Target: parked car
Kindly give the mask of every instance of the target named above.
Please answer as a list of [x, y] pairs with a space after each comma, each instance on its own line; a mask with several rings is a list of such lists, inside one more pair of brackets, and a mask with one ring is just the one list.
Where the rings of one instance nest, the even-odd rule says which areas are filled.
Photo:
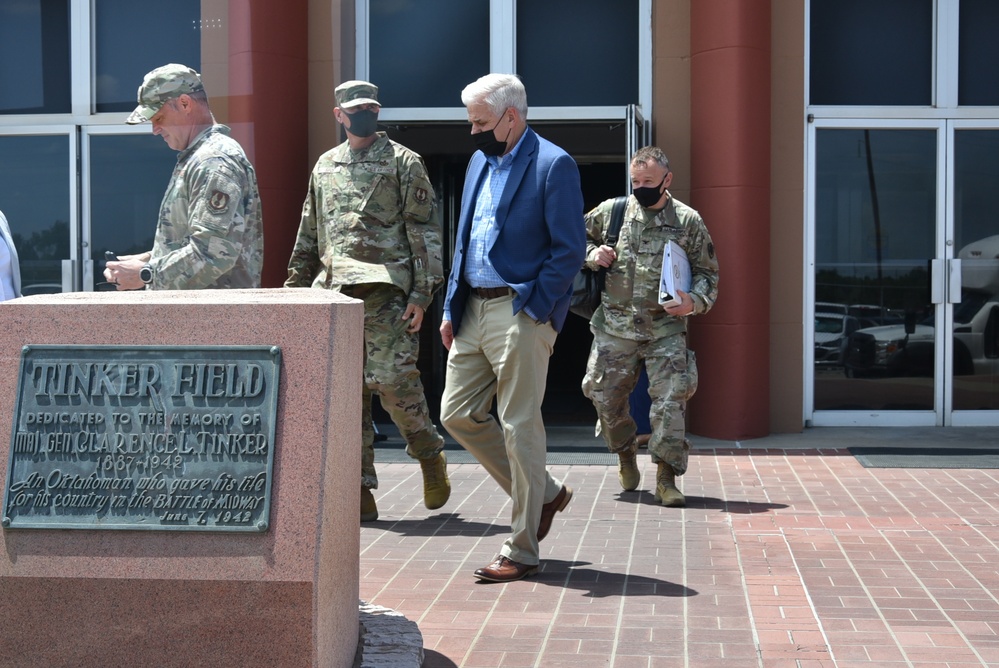
[[822, 366], [841, 365], [849, 334], [861, 328], [861, 323], [858, 318], [840, 313], [823, 313], [815, 313], [815, 364]]
[[848, 309], [847, 305], [838, 303], [817, 301], [815, 304], [815, 313], [822, 313], [839, 314], [848, 315]]
[[22, 288], [22, 296], [28, 296], [40, 294], [54, 294], [62, 292], [62, 283], [33, 283], [35, 284], [25, 285]]
[[[969, 244], [958, 253], [963, 262], [961, 300], [954, 308], [953, 374], [957, 375], [992, 374], [999, 372], [999, 272], [995, 260], [999, 255], [999, 234]], [[914, 312], [904, 323], [857, 329], [849, 336], [843, 358], [845, 374], [850, 377], [879, 375], [902, 376], [933, 376], [935, 364], [934, 318], [932, 314], [917, 322]]]
[[864, 328], [855, 331], [848, 337], [843, 356], [844, 373], [848, 377], [888, 376], [924, 376], [933, 374], [933, 353], [934, 337], [932, 324], [917, 324], [913, 322]]

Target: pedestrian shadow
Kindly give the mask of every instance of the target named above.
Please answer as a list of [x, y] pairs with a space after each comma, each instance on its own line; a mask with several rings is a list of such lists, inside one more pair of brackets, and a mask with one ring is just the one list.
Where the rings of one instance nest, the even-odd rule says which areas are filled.
[[510, 525], [466, 520], [457, 513], [442, 513], [422, 519], [384, 520], [362, 523], [362, 528], [390, 531], [404, 536], [419, 537], [461, 536], [478, 537], [491, 536], [499, 534], [508, 534], [510, 530]]
[[[752, 502], [685, 495], [687, 509], [696, 509], [715, 510], [737, 514], [754, 514], [767, 512], [773, 510], [787, 508], [787, 504], [777, 503]], [[635, 492], [619, 492], [616, 498], [620, 502], [661, 507], [660, 503], [656, 500], [653, 492], [643, 490]]]
[[[640, 575], [623, 573], [595, 568], [586, 568], [593, 563], [582, 561], [569, 561], [553, 559], [543, 559], [537, 575], [532, 578], [536, 583], [583, 591], [585, 597], [600, 598], [612, 596], [647, 596], [686, 597], [699, 595], [697, 591], [681, 584]], [[491, 584], [483, 581], [479, 584]]]
[[768, 511], [787, 508], [788, 504], [778, 503], [753, 502], [707, 497], [696, 497], [686, 496], [686, 507], [713, 510], [738, 514], [750, 514], [763, 513]]

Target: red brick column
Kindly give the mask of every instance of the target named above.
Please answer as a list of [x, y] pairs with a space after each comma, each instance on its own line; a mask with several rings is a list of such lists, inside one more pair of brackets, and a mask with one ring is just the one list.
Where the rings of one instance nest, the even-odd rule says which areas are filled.
[[287, 275], [287, 264], [295, 240], [311, 167], [308, 160], [308, 0], [283, 0], [279, 2], [254, 2], [250, 0], [230, 0], [228, 17], [229, 63], [229, 124], [251, 159], [257, 172], [262, 201], [265, 241], [262, 287], [281, 287]]

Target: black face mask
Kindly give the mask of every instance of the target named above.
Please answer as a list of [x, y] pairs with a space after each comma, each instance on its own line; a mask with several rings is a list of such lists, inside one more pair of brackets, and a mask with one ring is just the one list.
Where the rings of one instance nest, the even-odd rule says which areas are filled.
[[644, 208], [649, 208], [655, 205], [662, 198], [663, 193], [660, 189], [665, 181], [665, 179], [669, 172], [666, 173], [658, 185], [650, 187], [641, 187], [633, 188], [633, 194], [640, 205]]
[[[495, 129], [503, 118], [501, 118], [491, 130], [485, 131], [471, 135], [474, 143], [477, 149], [482, 151], [485, 155], [497, 157], [503, 155], [506, 150], [507, 144], [506, 140], [500, 141], [496, 138]], [[507, 134], [507, 140], [512, 132], [512, 125]]]
[[348, 117], [350, 124], [348, 132], [357, 137], [364, 138], [371, 136], [377, 131], [377, 111], [371, 110], [359, 110], [352, 113], [342, 110], [344, 114]]

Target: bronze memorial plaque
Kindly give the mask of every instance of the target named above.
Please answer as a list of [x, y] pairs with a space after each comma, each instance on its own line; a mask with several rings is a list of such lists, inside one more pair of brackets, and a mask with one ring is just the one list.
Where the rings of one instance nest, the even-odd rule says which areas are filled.
[[273, 346], [78, 346], [30, 345], [23, 347], [12, 433], [2, 524], [7, 529], [97, 529], [265, 532], [269, 521], [281, 349]]

